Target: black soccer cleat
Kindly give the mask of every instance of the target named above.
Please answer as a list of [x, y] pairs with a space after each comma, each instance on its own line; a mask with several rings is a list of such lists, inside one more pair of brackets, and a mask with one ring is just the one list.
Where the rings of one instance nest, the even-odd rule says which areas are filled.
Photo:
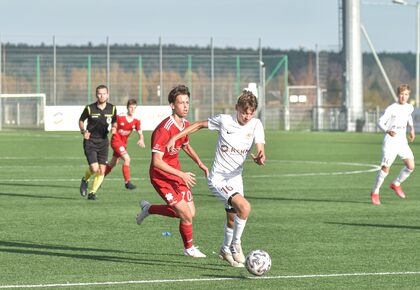
[[132, 190], [136, 188], [136, 186], [129, 181], [129, 183], [128, 181], [125, 185], [125, 188], [128, 189]]
[[88, 187], [88, 183], [85, 179], [84, 176], [81, 181], [80, 188], [80, 192], [81, 196], [85, 197], [87, 194]]
[[97, 200], [96, 194], [92, 192], [93, 193], [89, 193], [87, 197], [88, 200]]

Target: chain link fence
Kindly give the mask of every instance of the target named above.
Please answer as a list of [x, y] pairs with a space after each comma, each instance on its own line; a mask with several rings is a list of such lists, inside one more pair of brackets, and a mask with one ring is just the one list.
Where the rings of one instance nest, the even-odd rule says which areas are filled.
[[[206, 118], [212, 114], [233, 112], [236, 98], [249, 83], [255, 83], [260, 87], [264, 84], [266, 91], [265, 97], [267, 105], [266, 124], [267, 129], [282, 129], [281, 107], [287, 97], [287, 64], [284, 60], [287, 56], [278, 54], [262, 55], [262, 51], [257, 49], [223, 49], [153, 45], [112, 45], [62, 46], [48, 45], [30, 46], [4, 43], [1, 47], [1, 76], [0, 93], [5, 94], [23, 94], [42, 93], [46, 94], [46, 105], [84, 105], [95, 100], [95, 87], [100, 84], [107, 84], [110, 90], [110, 102], [123, 106], [130, 97], [138, 100], [139, 105], [166, 105], [168, 92], [177, 84], [186, 84], [191, 89], [191, 114], [188, 118], [192, 121]], [[263, 66], [269, 81], [262, 80]]]

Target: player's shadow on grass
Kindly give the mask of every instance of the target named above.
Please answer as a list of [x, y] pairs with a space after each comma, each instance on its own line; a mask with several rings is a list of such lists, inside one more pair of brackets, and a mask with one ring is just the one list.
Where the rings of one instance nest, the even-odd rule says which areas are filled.
[[69, 197], [52, 196], [40, 195], [34, 194], [30, 194], [12, 193], [0, 192], [0, 196], [20, 197], [29, 198], [49, 199], [59, 199], [72, 200], [75, 198]]
[[40, 187], [44, 188], [48, 187], [53, 188], [69, 188], [74, 189], [75, 187], [75, 186], [66, 185], [68, 186], [63, 185], [51, 184], [32, 184], [22, 183], [18, 183], [12, 182], [14, 183], [0, 183], [0, 185], [18, 187], [32, 187], [30, 188], [36, 187]]
[[118, 253], [133, 254], [137, 254], [137, 252], [117, 250], [111, 249], [87, 248], [89, 247], [79, 247], [62, 245], [44, 244], [37, 244], [25, 242], [15, 241], [0, 241], [0, 246], [9, 247], [24, 248], [37, 249], [60, 250], [84, 251], [96, 252]]
[[[34, 255], [56, 257], [62, 257], [74, 259], [91, 260], [96, 261], [133, 264], [148, 265], [154, 266], [159, 265], [163, 266], [191, 268], [195, 269], [200, 268], [206, 270], [217, 270], [224, 271], [226, 267], [216, 264], [211, 265], [207, 264], [201, 264], [200, 259], [196, 260], [188, 257], [184, 257], [179, 254], [178, 255], [170, 254], [161, 254], [153, 253], [152, 258], [150, 252], [138, 253], [142, 255], [142, 258], [133, 257], [133, 253], [106, 249], [70, 247], [65, 246], [47, 245], [28, 243], [0, 241], [0, 252], [19, 254]], [[168, 259], [170, 255], [181, 257], [182, 260], [176, 261]], [[96, 254], [79, 253], [75, 253], [78, 251], [94, 251]], [[115, 255], [111, 255], [110, 252], [114, 252], [117, 254], [125, 254], [130, 256]], [[160, 255], [167, 259], [161, 260], [155, 258]], [[189, 260], [184, 262], [184, 258]], [[70, 252], [62, 252], [67, 250]], [[105, 254], [101, 254], [102, 251]]]
[[420, 226], [415, 226], [399, 225], [395, 225], [377, 224], [357, 223], [348, 223], [330, 222], [325, 222], [326, 224], [341, 225], [348, 226], [367, 227], [385, 228], [400, 229], [405, 229], [420, 230]]
[[245, 197], [249, 200], [262, 200], [283, 201], [288, 201], [309, 202], [317, 202], [338, 203], [356, 203], [358, 204], [363, 203], [367, 203], [364, 201], [347, 200], [341, 199], [320, 199], [302, 198], [298, 198], [278, 197], [260, 197], [262, 196], [255, 197], [251, 196], [247, 196]]

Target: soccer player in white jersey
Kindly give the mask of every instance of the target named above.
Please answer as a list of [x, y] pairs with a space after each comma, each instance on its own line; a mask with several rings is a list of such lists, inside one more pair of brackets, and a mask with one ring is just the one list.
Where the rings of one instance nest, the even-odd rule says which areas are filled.
[[390, 184], [390, 188], [394, 190], [397, 196], [401, 198], [405, 198], [405, 194], [400, 185], [408, 178], [415, 168], [414, 156], [408, 144], [406, 136], [407, 132], [407, 125], [409, 128], [409, 139], [412, 143], [415, 138], [415, 132], [413, 124], [412, 113], [414, 109], [412, 105], [407, 103], [410, 95], [410, 88], [407, 84], [402, 84], [397, 87], [398, 102], [387, 107], [384, 113], [379, 120], [378, 125], [385, 133], [382, 149], [382, 156], [381, 169], [378, 173], [371, 194], [371, 202], [375, 205], [380, 205], [380, 199], [379, 190], [389, 172], [389, 170], [397, 155], [402, 159], [405, 165], [395, 180]]
[[225, 208], [227, 216], [227, 221], [224, 228], [224, 241], [219, 253], [219, 258], [226, 260], [232, 267], [244, 267], [245, 257], [242, 250], [241, 241], [241, 237], [251, 210], [251, 205], [244, 196], [243, 182], [242, 177], [243, 165], [250, 150], [254, 143], [258, 154], [250, 154], [256, 164], [263, 166], [266, 158], [264, 150], [265, 138], [263, 126], [260, 120], [254, 117], [258, 104], [257, 99], [250, 91], [243, 91], [237, 101], [235, 113], [231, 115], [223, 114], [208, 118], [208, 120], [196, 122], [170, 139], [167, 145], [167, 150], [172, 151], [176, 140], [201, 129], [205, 128], [218, 131], [218, 138], [217, 142], [214, 162], [208, 180], [208, 185], [211, 191], [220, 199], [225, 203]]

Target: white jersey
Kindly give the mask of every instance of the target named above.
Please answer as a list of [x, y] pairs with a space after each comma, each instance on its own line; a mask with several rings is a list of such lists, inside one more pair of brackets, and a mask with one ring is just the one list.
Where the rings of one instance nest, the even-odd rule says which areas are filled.
[[211, 172], [211, 174], [220, 174], [234, 176], [242, 173], [244, 163], [248, 153], [254, 143], [258, 143], [265, 144], [265, 139], [264, 130], [261, 121], [255, 118], [251, 119], [247, 124], [241, 125], [238, 123], [236, 114], [230, 115], [224, 114], [220, 114], [208, 119], [208, 129], [212, 130], [216, 130], [219, 132], [217, 141], [215, 158]]
[[379, 118], [378, 126], [385, 132], [389, 130], [396, 132], [396, 135], [393, 137], [388, 134], [385, 134], [384, 143], [391, 143], [396, 144], [407, 143], [407, 137], [406, 139], [407, 131], [407, 125], [413, 126], [413, 120], [411, 115], [414, 109], [411, 104], [404, 104], [394, 103], [386, 108], [385, 113]]

